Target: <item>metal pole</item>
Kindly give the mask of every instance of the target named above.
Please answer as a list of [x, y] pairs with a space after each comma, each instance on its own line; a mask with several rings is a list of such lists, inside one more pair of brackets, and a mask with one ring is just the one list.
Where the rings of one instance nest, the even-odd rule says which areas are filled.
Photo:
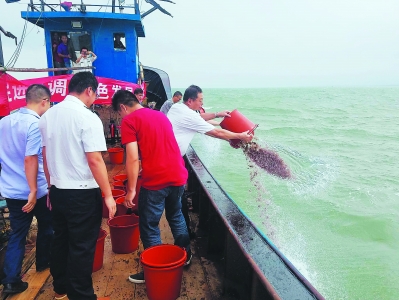
[[41, 4], [41, 11], [44, 12], [44, 0], [40, 0]]
[[140, 14], [138, 0], [135, 0], [134, 2], [135, 10], [135, 14], [139, 14], [138, 15]]
[[30, 0], [30, 5], [32, 13], [34, 11], [33, 0]]
[[112, 0], [112, 13], [115, 13], [115, 0]]
[[4, 62], [3, 53], [2, 47], [1, 34], [0, 35], [0, 66], [4, 66]]

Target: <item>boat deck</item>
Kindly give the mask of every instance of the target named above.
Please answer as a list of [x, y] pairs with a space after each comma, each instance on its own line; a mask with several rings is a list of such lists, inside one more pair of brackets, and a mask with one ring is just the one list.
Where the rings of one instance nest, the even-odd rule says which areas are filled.
[[[105, 240], [104, 259], [103, 268], [92, 275], [94, 290], [98, 297], [104, 297], [108, 296], [112, 299], [116, 300], [131, 299], [147, 299], [145, 284], [136, 284], [132, 283], [127, 280], [128, 276], [141, 270], [139, 257], [143, 249], [141, 242], [139, 244], [139, 249], [131, 254], [116, 254], [112, 252], [110, 236], [108, 234]], [[177, 299], [229, 299], [221, 296], [221, 285], [217, 270], [212, 262], [204, 257], [200, 256], [201, 251], [199, 246], [201, 243], [201, 236], [191, 242], [193, 257], [190, 265], [184, 268], [180, 297]], [[10, 296], [3, 295], [2, 299], [9, 299], [13, 300], [26, 299], [46, 300], [53, 299], [54, 294], [52, 284], [52, 278], [48, 270], [39, 273], [35, 271], [35, 266], [33, 263], [30, 268], [23, 277], [23, 280], [29, 282], [29, 286], [28, 290], [22, 293]], [[163, 243], [173, 244], [173, 237], [164, 215], [160, 221], [161, 237]], [[110, 165], [106, 154], [104, 158], [107, 164], [109, 179], [111, 184], [113, 175], [124, 173], [124, 165]], [[101, 227], [109, 233], [109, 228], [107, 224], [107, 219], [103, 219]], [[192, 223], [195, 223], [196, 214], [191, 214], [192, 219]]]

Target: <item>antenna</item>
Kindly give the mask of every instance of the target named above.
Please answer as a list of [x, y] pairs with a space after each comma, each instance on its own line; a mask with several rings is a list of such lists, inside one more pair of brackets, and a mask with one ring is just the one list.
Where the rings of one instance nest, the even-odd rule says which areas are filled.
[[79, 10], [81, 13], [86, 13], [86, 6], [83, 2], [83, 0], [81, 0], [81, 4]]

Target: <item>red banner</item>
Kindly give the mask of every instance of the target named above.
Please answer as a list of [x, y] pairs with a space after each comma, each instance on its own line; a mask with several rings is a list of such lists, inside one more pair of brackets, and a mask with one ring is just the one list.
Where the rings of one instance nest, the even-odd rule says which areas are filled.
[[[51, 93], [51, 102], [60, 102], [65, 98], [68, 93], [68, 89], [67, 88], [72, 75], [65, 75], [37, 78], [19, 81], [7, 73], [0, 74], [0, 116], [8, 115], [11, 111], [25, 106], [26, 104], [25, 96], [26, 90], [31, 84], [42, 84], [48, 87]], [[132, 92], [137, 88], [141, 87], [140, 85], [123, 81], [100, 77], [96, 77], [99, 83], [96, 93], [98, 94], [98, 98], [95, 102], [95, 104], [112, 104], [112, 97], [117, 90], [121, 89], [125, 89]]]

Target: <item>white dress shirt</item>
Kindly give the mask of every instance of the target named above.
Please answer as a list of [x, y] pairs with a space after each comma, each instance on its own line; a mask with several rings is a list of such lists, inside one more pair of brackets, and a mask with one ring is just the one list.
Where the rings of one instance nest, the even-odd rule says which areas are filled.
[[46, 147], [46, 154], [47, 164], [50, 175], [50, 183], [60, 189], [88, 189], [97, 188], [98, 186], [88, 165], [86, 157], [86, 153], [90, 152], [107, 151], [102, 122], [99, 117], [86, 107], [83, 102], [74, 96], [68, 95], [63, 101], [49, 109], [42, 117], [39, 122], [39, 128], [41, 132], [43, 146]]

